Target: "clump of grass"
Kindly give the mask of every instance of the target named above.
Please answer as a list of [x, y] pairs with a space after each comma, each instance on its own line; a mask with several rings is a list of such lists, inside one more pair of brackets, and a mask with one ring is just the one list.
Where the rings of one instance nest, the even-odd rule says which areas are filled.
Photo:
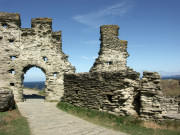
[[39, 90], [38, 94], [42, 96], [46, 96], [46, 93], [44, 89], [43, 90]]
[[163, 126], [165, 130], [166, 129], [179, 130], [180, 132], [180, 121], [172, 121], [168, 120], [160, 123], [159, 124], [162, 128]]
[[143, 126], [148, 128], [159, 129], [166, 129], [177, 130], [178, 131], [179, 130], [180, 132], [180, 121], [175, 121], [165, 120], [167, 121], [159, 122], [158, 124], [154, 122], [151, 121], [147, 122], [143, 122]]
[[122, 131], [130, 134], [143, 135], [158, 135], [160, 134], [165, 135], [167, 134], [176, 135], [180, 134], [180, 130], [172, 130], [162, 129], [160, 128], [154, 129], [151, 127], [146, 126], [148, 127], [143, 126], [144, 124], [145, 123], [138, 119], [138, 117], [126, 116], [118, 116], [104, 112], [99, 111], [85, 108], [76, 106], [73, 105], [65, 102], [59, 102], [57, 105], [58, 108], [71, 114], [75, 115], [79, 117], [95, 124], [101, 125], [107, 127], [107, 128], [111, 128], [115, 130]]
[[5, 112], [0, 112], [0, 135], [30, 135], [30, 131], [27, 120], [25, 119], [27, 118], [22, 117], [19, 111], [16, 108], [16, 110]]

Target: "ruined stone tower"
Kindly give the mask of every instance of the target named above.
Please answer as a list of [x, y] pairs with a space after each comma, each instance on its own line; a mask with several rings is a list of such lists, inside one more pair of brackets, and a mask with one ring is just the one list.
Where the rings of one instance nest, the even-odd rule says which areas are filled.
[[46, 100], [49, 101], [53, 100], [59, 101], [63, 94], [64, 87], [63, 82], [64, 73], [71, 73], [75, 72], [75, 67], [71, 66], [68, 60], [68, 55], [64, 54], [62, 50], [61, 31], [55, 32], [52, 31], [52, 18], [36, 18], [31, 20], [31, 28], [21, 28], [21, 24], [20, 15], [17, 13], [8, 13], [0, 12], [0, 55], [1, 53], [0, 62], [1, 62], [0, 67], [0, 87], [9, 87], [13, 90], [15, 97], [15, 101], [23, 101], [23, 84], [24, 73], [32, 67], [37, 67], [41, 69], [44, 73], [46, 77], [45, 87], [46, 95]]
[[127, 68], [126, 65], [126, 60], [129, 55], [128, 56], [127, 47], [127, 41], [121, 40], [118, 38], [119, 32], [118, 34], [119, 26], [117, 25], [105, 25], [100, 27], [100, 31], [101, 37], [100, 39], [101, 43], [99, 54], [99, 56], [96, 60], [93, 66], [90, 70], [90, 72], [105, 71], [117, 71], [124, 70]]

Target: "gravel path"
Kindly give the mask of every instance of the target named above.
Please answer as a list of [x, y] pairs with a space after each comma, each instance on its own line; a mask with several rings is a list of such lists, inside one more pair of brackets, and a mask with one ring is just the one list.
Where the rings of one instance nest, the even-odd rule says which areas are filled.
[[126, 135], [125, 133], [119, 132], [109, 129], [99, 126], [93, 124], [79, 118], [67, 113], [60, 110], [56, 108], [56, 103], [44, 102], [44, 100], [42, 99], [28, 99], [24, 102], [17, 103], [19, 109], [21, 113], [24, 117], [28, 118], [28, 120], [32, 135]]

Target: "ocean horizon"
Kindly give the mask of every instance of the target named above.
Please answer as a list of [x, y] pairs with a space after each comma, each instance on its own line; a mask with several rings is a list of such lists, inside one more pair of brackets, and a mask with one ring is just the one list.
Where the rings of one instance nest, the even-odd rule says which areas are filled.
[[24, 89], [25, 88], [29, 88], [34, 89], [43, 90], [45, 86], [45, 81], [38, 81], [36, 82], [23, 82]]

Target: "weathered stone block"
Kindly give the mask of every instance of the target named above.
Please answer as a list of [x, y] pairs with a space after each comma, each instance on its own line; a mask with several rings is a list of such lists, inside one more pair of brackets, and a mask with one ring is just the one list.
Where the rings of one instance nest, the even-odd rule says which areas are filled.
[[14, 96], [12, 90], [0, 88], [0, 111], [2, 112], [11, 110], [15, 109], [15, 105]]

